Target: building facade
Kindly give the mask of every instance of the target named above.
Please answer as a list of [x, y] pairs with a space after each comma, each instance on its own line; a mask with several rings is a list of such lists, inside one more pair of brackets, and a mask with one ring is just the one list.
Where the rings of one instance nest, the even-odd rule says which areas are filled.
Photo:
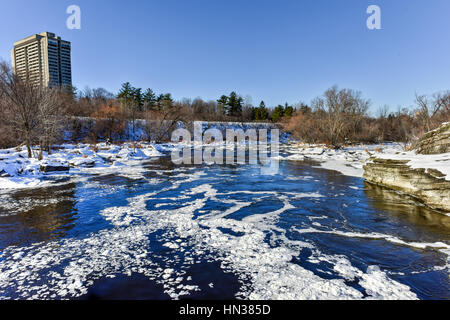
[[67, 41], [62, 40], [53, 33], [48, 32], [44, 32], [26, 38], [14, 43], [14, 48], [11, 53], [13, 68], [14, 73], [22, 77], [27, 78], [31, 81], [47, 87], [70, 87], [72, 84], [71, 59], [71, 43]]

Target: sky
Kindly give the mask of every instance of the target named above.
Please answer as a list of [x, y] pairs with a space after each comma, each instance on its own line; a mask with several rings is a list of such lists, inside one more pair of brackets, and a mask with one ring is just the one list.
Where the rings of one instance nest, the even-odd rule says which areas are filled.
[[[244, 97], [251, 97], [251, 102], [257, 106], [262, 99], [269, 106], [287, 103], [309, 102], [333, 85], [361, 91], [364, 97], [371, 100], [373, 114], [380, 106], [388, 105], [394, 112], [399, 106], [408, 107], [413, 104], [415, 93], [427, 94], [450, 89], [450, 0], [183, 0], [132, 0], [122, 1], [100, 0], [2, 0], [0, 26], [0, 58], [10, 62], [10, 52], [14, 42], [36, 33], [47, 31], [53, 32], [72, 43], [72, 61], [73, 83], [78, 89], [102, 87], [114, 93], [127, 81], [136, 87], [151, 88], [158, 93], [170, 92], [175, 99], [199, 97], [216, 100], [222, 95], [235, 91]], [[65, 24], [69, 15], [65, 12], [69, 5], [78, 5], [81, 10], [81, 30], [69, 30]], [[369, 5], [378, 5], [381, 10], [381, 30], [368, 30], [366, 22], [370, 15], [366, 11]]]

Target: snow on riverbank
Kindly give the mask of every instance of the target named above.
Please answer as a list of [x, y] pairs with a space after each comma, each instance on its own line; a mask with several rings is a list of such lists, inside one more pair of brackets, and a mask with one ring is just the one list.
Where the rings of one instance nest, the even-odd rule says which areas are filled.
[[325, 169], [338, 171], [344, 175], [358, 177], [362, 177], [364, 172], [363, 167], [365, 163], [370, 157], [383, 155], [389, 157], [401, 152], [403, 148], [401, 144], [389, 143], [391, 144], [361, 145], [346, 147], [339, 149], [331, 149], [324, 145], [294, 144], [288, 144], [281, 147], [280, 150], [288, 154], [287, 156], [281, 156], [280, 160], [291, 160], [295, 161], [312, 160], [321, 163], [317, 166]]
[[[127, 143], [120, 145], [109, 145], [102, 143], [95, 145], [82, 144], [74, 145], [65, 144], [60, 146], [50, 155], [44, 153], [44, 159], [40, 161], [36, 158], [28, 159], [25, 147], [0, 150], [0, 189], [15, 189], [41, 187], [55, 182], [50, 179], [80, 173], [98, 173], [105, 172], [116, 173], [120, 172], [124, 174], [129, 170], [129, 176], [133, 176], [143, 161], [158, 157], [184, 147], [207, 146], [218, 150], [233, 149], [234, 145], [225, 143], [213, 143], [206, 145], [202, 143], [195, 143], [187, 145], [181, 143], [169, 144], [151, 144], [142, 142], [133, 144]], [[363, 167], [371, 157], [399, 160], [409, 160], [408, 165], [414, 168], [434, 169], [439, 171], [444, 175], [446, 180], [450, 180], [450, 153], [438, 155], [419, 155], [414, 152], [403, 152], [403, 145], [394, 143], [373, 145], [361, 145], [346, 147], [337, 150], [328, 148], [324, 145], [316, 145], [287, 143], [280, 145], [280, 154], [277, 158], [278, 160], [299, 161], [312, 160], [318, 162], [317, 167], [337, 171], [347, 176], [362, 177], [364, 172]]]
[[408, 152], [402, 152], [398, 154], [392, 155], [386, 155], [384, 154], [378, 155], [378, 158], [384, 159], [399, 160], [408, 160], [407, 165], [413, 169], [430, 169], [437, 170], [444, 175], [445, 180], [450, 180], [450, 153], [439, 154], [435, 155], [422, 155], [412, 151]]
[[123, 167], [126, 165], [133, 165], [137, 162], [161, 156], [162, 154], [155, 145], [142, 143], [138, 144], [108, 145], [103, 143], [95, 145], [82, 144], [74, 145], [61, 145], [54, 151], [50, 155], [44, 152], [42, 161], [35, 158], [28, 159], [25, 147], [0, 150], [0, 189], [17, 189], [43, 186], [51, 182], [48, 178], [63, 176], [90, 170], [90, 171], [114, 169], [112, 171], [118, 171], [118, 167]]
[[408, 160], [407, 165], [414, 169], [422, 168], [438, 170], [444, 175], [446, 180], [450, 180], [450, 153], [434, 155], [422, 155], [412, 151], [403, 151], [403, 145], [399, 144], [391, 143], [390, 144], [368, 145], [363, 145], [346, 147], [336, 150], [328, 148], [322, 145], [288, 144], [281, 147], [281, 151], [289, 155], [279, 157], [282, 160], [312, 160], [320, 162], [319, 167], [330, 170], [335, 170], [347, 176], [362, 177], [364, 172], [363, 166], [371, 157], [375, 157], [383, 159], [402, 160]]

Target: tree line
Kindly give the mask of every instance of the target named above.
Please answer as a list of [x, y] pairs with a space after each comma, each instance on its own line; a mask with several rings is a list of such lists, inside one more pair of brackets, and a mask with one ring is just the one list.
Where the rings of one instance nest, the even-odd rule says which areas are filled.
[[303, 105], [294, 112], [293, 116], [282, 121], [284, 129], [291, 132], [299, 140], [309, 143], [324, 143], [335, 146], [350, 143], [362, 142], [369, 143], [378, 143], [387, 141], [409, 143], [418, 139], [425, 133], [436, 128], [444, 122], [450, 121], [450, 91], [440, 92], [430, 95], [416, 95], [413, 108], [399, 108], [395, 111], [390, 111], [388, 106], [379, 107], [377, 116], [371, 116], [368, 111], [371, 104], [370, 100], [363, 98], [361, 92], [349, 89], [340, 89], [335, 86], [326, 91], [322, 96], [316, 98], [311, 102], [311, 106]]
[[102, 88], [78, 90], [74, 88], [47, 88], [35, 84], [14, 74], [9, 64], [0, 62], [0, 148], [25, 145], [29, 156], [42, 157], [44, 151], [50, 153], [52, 145], [65, 141], [97, 143], [99, 140], [111, 142], [138, 139], [160, 142], [170, 140], [170, 134], [182, 121], [188, 126], [193, 121], [204, 121], [271, 122], [278, 123], [285, 130], [301, 141], [313, 143], [326, 143], [335, 146], [351, 142], [373, 142], [392, 141], [411, 142], [427, 131], [434, 129], [441, 123], [450, 120], [450, 92], [443, 92], [432, 95], [416, 95], [414, 108], [401, 108], [391, 113], [387, 107], [380, 108], [376, 116], [369, 115], [370, 100], [363, 98], [362, 93], [349, 89], [340, 89], [336, 86], [329, 89], [321, 96], [314, 99], [310, 104], [300, 103], [294, 105], [282, 104], [270, 109], [262, 100], [257, 107], [252, 104], [249, 97], [243, 97], [234, 91], [215, 100], [206, 101], [201, 98], [174, 100], [170, 93], [157, 93], [149, 88], [144, 90], [133, 86], [128, 82], [124, 83], [116, 95]]

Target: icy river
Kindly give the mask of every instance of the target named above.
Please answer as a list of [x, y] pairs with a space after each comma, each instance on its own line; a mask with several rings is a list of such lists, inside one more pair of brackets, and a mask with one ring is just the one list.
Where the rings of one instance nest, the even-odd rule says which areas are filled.
[[0, 193], [0, 299], [335, 299], [449, 299], [450, 217], [429, 210], [412, 199], [365, 184], [363, 179], [345, 176], [337, 172], [318, 168], [307, 162], [281, 161], [278, 175], [261, 175], [258, 165], [175, 166], [167, 157], [113, 172], [101, 171], [61, 177], [54, 183], [43, 188]]

